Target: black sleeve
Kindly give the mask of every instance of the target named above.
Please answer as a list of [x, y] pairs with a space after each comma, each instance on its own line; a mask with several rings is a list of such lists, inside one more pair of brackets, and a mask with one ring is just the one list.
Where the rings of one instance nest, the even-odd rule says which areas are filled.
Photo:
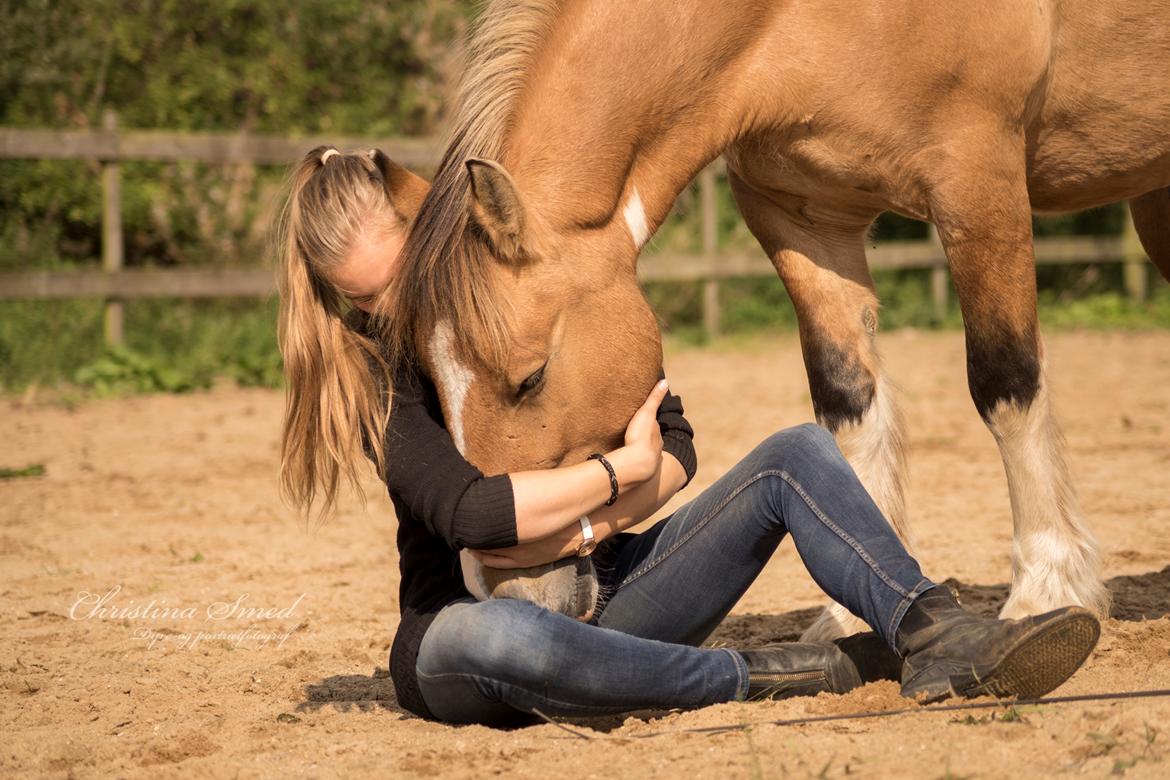
[[687, 485], [693, 478], [697, 469], [697, 458], [693, 443], [694, 430], [685, 418], [683, 405], [680, 397], [668, 391], [657, 411], [657, 418], [663, 440], [663, 450], [676, 458], [684, 468], [687, 478]]
[[510, 478], [506, 474], [487, 477], [462, 457], [444, 426], [431, 416], [426, 403], [421, 378], [408, 372], [396, 379], [390, 419], [384, 440], [384, 450], [387, 467], [386, 483], [391, 495], [405, 506], [413, 518], [424, 523], [430, 533], [441, 538], [452, 548], [490, 549], [516, 545], [517, 537], [514, 497]]

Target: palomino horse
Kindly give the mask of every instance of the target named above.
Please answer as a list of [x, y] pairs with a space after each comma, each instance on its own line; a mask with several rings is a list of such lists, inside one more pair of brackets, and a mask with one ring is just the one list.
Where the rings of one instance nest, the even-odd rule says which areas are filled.
[[[572, 462], [619, 442], [623, 425], [656, 379], [661, 358], [658, 328], [635, 280], [635, 260], [685, 185], [715, 157], [724, 155], [740, 211], [777, 269], [795, 305], [816, 418], [833, 432], [878, 504], [905, 539], [903, 428], [875, 346], [878, 305], [864, 250], [866, 232], [885, 209], [938, 226], [964, 316], [970, 393], [1003, 454], [1014, 520], [1012, 591], [1002, 613], [1009, 618], [1074, 603], [1106, 614], [1109, 598], [1100, 578], [1097, 545], [1080, 512], [1050, 404], [1037, 319], [1031, 212], [1082, 209], [1128, 198], [1144, 248], [1165, 277], [1170, 272], [1170, 5], [1161, 0], [926, 2], [922, 0], [730, 0], [715, 4], [696, 0], [523, 0], [490, 3], [471, 42], [471, 58], [454, 120], [454, 137], [411, 228], [398, 277], [381, 301], [387, 341], [415, 351], [439, 389], [450, 430], [470, 460], [489, 473]], [[829, 615], [805, 636], [828, 637], [845, 628]]]

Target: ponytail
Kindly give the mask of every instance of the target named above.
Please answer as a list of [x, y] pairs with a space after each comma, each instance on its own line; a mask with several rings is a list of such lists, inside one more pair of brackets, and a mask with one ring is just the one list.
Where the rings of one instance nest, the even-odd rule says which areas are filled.
[[343, 155], [324, 146], [309, 152], [291, 175], [288, 200], [278, 222], [276, 271], [280, 302], [278, 341], [283, 360], [286, 398], [281, 445], [280, 492], [283, 499], [307, 516], [320, 498], [319, 521], [332, 514], [343, 477], [361, 497], [359, 466], [367, 455], [373, 459], [379, 476], [385, 479], [383, 436], [389, 415], [391, 384], [388, 365], [377, 344], [362, 331], [359, 318], [346, 321], [346, 300], [319, 271], [341, 261], [346, 248], [384, 192], [383, 176], [370, 155]]

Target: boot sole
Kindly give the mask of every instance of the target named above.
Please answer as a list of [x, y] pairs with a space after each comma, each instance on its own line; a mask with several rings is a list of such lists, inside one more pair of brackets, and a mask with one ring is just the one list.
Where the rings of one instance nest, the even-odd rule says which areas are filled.
[[1095, 647], [1100, 635], [1100, 623], [1087, 611], [1078, 610], [1040, 627], [1033, 632], [1024, 635], [996, 666], [978, 683], [961, 691], [961, 695], [968, 697], [989, 695], [1001, 698], [1035, 699], [1041, 697], [1055, 689], [1072, 676], [1082, 665]]

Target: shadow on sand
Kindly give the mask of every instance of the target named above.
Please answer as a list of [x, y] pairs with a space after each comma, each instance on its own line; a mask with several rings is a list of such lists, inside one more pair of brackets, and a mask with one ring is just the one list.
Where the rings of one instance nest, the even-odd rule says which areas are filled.
[[[315, 712], [327, 707], [343, 712], [384, 710], [397, 713], [404, 717], [413, 717], [398, 705], [392, 683], [386, 670], [377, 668], [371, 676], [349, 674], [329, 677], [305, 687], [305, 700], [298, 705], [297, 712]], [[775, 614], [742, 614], [728, 616], [705, 645], [750, 648], [776, 642], [795, 641], [820, 612], [820, 607]], [[1170, 565], [1160, 571], [1140, 575], [1115, 577], [1106, 582], [1113, 596], [1112, 618], [1124, 621], [1137, 621], [1160, 618], [1170, 614]], [[986, 585], [969, 585], [951, 579], [944, 582], [959, 592], [962, 603], [978, 613], [993, 616], [1007, 599], [1009, 588], [1008, 584]], [[607, 730], [621, 724], [622, 717], [590, 719], [591, 727]]]
[[[820, 612], [819, 607], [776, 614], [742, 614], [728, 616], [708, 641], [708, 645], [752, 648], [773, 642], [796, 641], [802, 632]], [[1139, 575], [1114, 577], [1106, 582], [1113, 598], [1110, 618], [1123, 621], [1136, 621], [1157, 619], [1170, 614], [1170, 565], [1161, 570]], [[945, 584], [957, 590], [963, 605], [982, 615], [995, 616], [1009, 594], [1009, 584], [983, 585], [969, 585], [949, 578]]]
[[371, 676], [355, 674], [335, 675], [305, 686], [305, 699], [297, 707], [297, 712], [316, 712], [327, 707], [343, 712], [368, 712], [383, 710], [397, 713], [405, 717], [412, 717], [398, 705], [391, 679], [385, 669], [376, 669]]

